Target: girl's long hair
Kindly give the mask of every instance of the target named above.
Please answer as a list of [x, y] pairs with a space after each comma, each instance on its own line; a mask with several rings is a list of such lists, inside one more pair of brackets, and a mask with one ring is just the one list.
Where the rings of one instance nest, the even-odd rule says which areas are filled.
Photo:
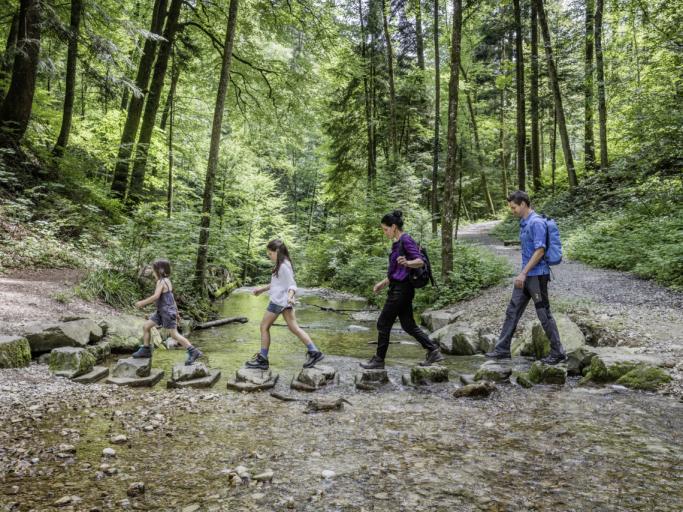
[[160, 279], [168, 278], [171, 274], [171, 265], [169, 260], [165, 259], [157, 259], [152, 263], [152, 267], [155, 272]]
[[279, 270], [282, 264], [285, 260], [289, 260], [291, 266], [291, 259], [288, 250], [283, 240], [275, 239], [270, 241], [267, 245], [267, 249], [276, 253], [277, 254], [276, 263], [272, 271], [272, 272], [277, 278], [279, 275]]

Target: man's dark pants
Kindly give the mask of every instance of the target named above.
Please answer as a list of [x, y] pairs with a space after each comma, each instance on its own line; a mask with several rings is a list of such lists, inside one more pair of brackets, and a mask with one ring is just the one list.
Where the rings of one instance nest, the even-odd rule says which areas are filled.
[[377, 322], [378, 338], [377, 356], [384, 361], [388, 349], [391, 329], [397, 317], [399, 318], [402, 329], [417, 340], [425, 349], [432, 351], [438, 347], [416, 323], [414, 319], [413, 312], [412, 302], [415, 292], [414, 287], [407, 281], [391, 281], [386, 301]]
[[555, 320], [551, 314], [547, 288], [549, 280], [549, 274], [539, 276], [527, 276], [523, 288], [514, 288], [511, 300], [507, 308], [505, 321], [495, 348], [495, 352], [509, 354], [512, 337], [529, 301], [533, 300], [537, 314], [546, 335], [550, 341], [551, 349], [550, 356], [558, 356], [565, 353], [560, 341], [559, 332]]

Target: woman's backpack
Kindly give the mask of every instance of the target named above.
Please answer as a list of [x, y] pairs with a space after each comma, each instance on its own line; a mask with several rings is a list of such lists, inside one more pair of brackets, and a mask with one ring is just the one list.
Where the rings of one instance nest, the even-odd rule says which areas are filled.
[[[426, 286], [428, 282], [431, 282], [432, 286], [436, 286], [433, 277], [431, 264], [426, 249], [419, 244], [417, 244], [424, 264], [422, 267], [409, 269], [409, 276], [408, 280], [412, 284], [414, 288], [422, 288]], [[399, 239], [399, 256], [407, 256], [404, 248], [402, 239]]]

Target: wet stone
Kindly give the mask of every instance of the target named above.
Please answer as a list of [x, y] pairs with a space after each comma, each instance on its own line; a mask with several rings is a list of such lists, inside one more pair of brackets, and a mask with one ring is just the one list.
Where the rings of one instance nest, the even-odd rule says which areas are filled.
[[112, 377], [117, 378], [129, 379], [145, 377], [149, 376], [151, 372], [151, 358], [131, 358], [125, 358], [118, 360], [116, 365], [112, 372]]
[[343, 410], [345, 403], [350, 405], [350, 402], [342, 397], [322, 396], [324, 397], [319, 397], [312, 400], [308, 401], [306, 410], [304, 411], [307, 413], [328, 411]]
[[365, 370], [360, 374], [355, 376], [355, 385], [357, 389], [364, 390], [375, 390], [388, 383], [389, 383], [387, 372], [385, 369], [377, 369], [373, 370]]
[[142, 482], [135, 482], [130, 484], [127, 490], [127, 495], [130, 497], [134, 497], [139, 496], [145, 493], [145, 484]]
[[447, 382], [449, 378], [448, 374], [449, 372], [447, 367], [435, 365], [426, 367], [418, 366], [411, 368], [411, 373], [410, 375], [411, 383], [415, 385], [428, 385], [432, 383]]
[[467, 397], [472, 398], [483, 398], [487, 397], [496, 390], [496, 386], [494, 383], [487, 381], [480, 381], [455, 390], [453, 394], [455, 398]]
[[254, 480], [260, 482], [268, 482], [272, 481], [274, 474], [273, 470], [269, 469], [267, 469], [267, 470], [254, 476]]
[[292, 381], [291, 385], [292, 389], [303, 391], [314, 391], [333, 382], [336, 376], [336, 369], [332, 368], [332, 367], [320, 365], [315, 367], [302, 369], [296, 377]]
[[158, 383], [163, 378], [164, 372], [160, 369], [153, 369], [149, 375], [145, 377], [132, 378], [110, 377], [104, 382], [111, 384], [122, 385], [132, 387], [151, 387]]
[[178, 363], [174, 365], [172, 369], [171, 380], [175, 382], [187, 381], [206, 377], [210, 375], [210, 370], [205, 364], [197, 362], [197, 363], [190, 365], [186, 365], [183, 363]]
[[109, 375], [109, 368], [100, 366], [95, 366], [91, 371], [83, 375], [74, 378], [73, 381], [83, 384], [88, 384], [97, 382], [101, 380]]
[[235, 378], [227, 382], [227, 388], [239, 391], [256, 391], [269, 389], [275, 386], [279, 378], [279, 374], [274, 374], [269, 370], [264, 370], [241, 368], [236, 371]]
[[565, 365], [558, 365], [554, 366], [545, 364], [540, 361], [535, 361], [526, 375], [531, 382], [537, 384], [551, 384], [564, 385], [566, 380], [567, 370]]
[[213, 386], [221, 377], [221, 372], [218, 370], [210, 370], [208, 375], [204, 377], [189, 380], [177, 381], [170, 380], [166, 383], [168, 388], [184, 388], [188, 387], [193, 388], [208, 388]]
[[526, 371], [530, 366], [530, 361], [524, 358], [516, 357], [512, 359], [496, 360], [488, 361], [481, 365], [474, 377], [474, 381], [487, 380], [497, 382], [503, 382], [508, 380], [513, 371]]

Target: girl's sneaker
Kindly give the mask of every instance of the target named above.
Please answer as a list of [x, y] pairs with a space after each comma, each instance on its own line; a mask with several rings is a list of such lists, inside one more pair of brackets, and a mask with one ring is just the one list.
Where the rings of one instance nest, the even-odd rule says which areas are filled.
[[303, 365], [304, 368], [309, 368], [313, 366], [324, 358], [324, 354], [319, 351], [307, 351], [307, 357], [306, 361]]
[[252, 369], [269, 370], [269, 360], [258, 352], [253, 358], [245, 363], [245, 368]]
[[203, 356], [203, 352], [202, 352], [198, 349], [196, 347], [192, 347], [187, 350], [188, 353], [187, 358], [185, 362], [185, 365], [191, 365], [195, 363], [197, 359], [198, 359]]
[[134, 358], [151, 358], [152, 354], [151, 347], [146, 345], [141, 345], [138, 350], [132, 354], [133, 359]]

